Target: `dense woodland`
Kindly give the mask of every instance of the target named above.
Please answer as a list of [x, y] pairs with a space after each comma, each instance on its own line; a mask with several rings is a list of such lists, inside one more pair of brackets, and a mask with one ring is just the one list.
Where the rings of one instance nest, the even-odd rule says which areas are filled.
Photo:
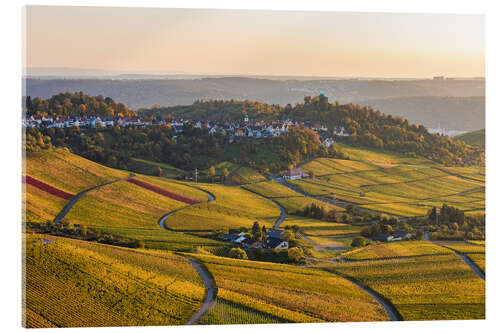
[[137, 113], [129, 109], [125, 104], [116, 102], [110, 97], [105, 98], [101, 95], [94, 97], [87, 95], [80, 91], [76, 93], [67, 92], [56, 95], [44, 100], [38, 97], [33, 99], [28, 95], [25, 102], [25, 109], [28, 116], [35, 115], [43, 115], [55, 117], [60, 116], [111, 116], [113, 115], [125, 117], [137, 116]]

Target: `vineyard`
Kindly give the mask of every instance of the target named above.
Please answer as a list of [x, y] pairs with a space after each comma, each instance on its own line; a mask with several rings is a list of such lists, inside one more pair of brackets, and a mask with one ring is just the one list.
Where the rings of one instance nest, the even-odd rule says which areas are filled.
[[[97, 230], [132, 239], [143, 241], [147, 247], [164, 249], [185, 251], [201, 245], [217, 245], [218, 241], [175, 232], [163, 230], [158, 224], [159, 218], [170, 211], [185, 207], [186, 204], [161, 195], [128, 182], [118, 182], [100, 188], [85, 195], [74, 205], [65, 218], [69, 223], [84, 225]], [[182, 186], [186, 188], [186, 195], [195, 191], [199, 192], [195, 198], [206, 197], [205, 193], [187, 186], [175, 183], [177, 190]]]
[[326, 267], [330, 271], [335, 271], [353, 278], [384, 296], [394, 305], [405, 320], [441, 320], [464, 319], [485, 319], [485, 284], [457, 255], [452, 255], [426, 256], [415, 258], [349, 263]]
[[426, 160], [399, 156], [381, 151], [359, 149], [341, 145], [349, 155], [352, 160], [343, 160], [328, 158], [318, 158], [304, 165], [302, 169], [306, 172], [313, 175], [312, 179], [297, 180], [289, 182], [300, 190], [315, 196], [331, 199], [338, 199], [356, 204], [360, 207], [372, 210], [406, 217], [425, 215], [430, 208], [444, 204], [452, 205], [468, 212], [484, 212], [485, 185], [484, 168], [478, 167], [445, 167]]
[[323, 206], [327, 211], [331, 210], [335, 210], [338, 212], [344, 211], [343, 208], [311, 198], [307, 197], [292, 190], [274, 181], [264, 181], [256, 183], [244, 185], [243, 187], [269, 198], [272, 198], [285, 208], [290, 213], [294, 213], [299, 210], [302, 210], [305, 206], [309, 206], [313, 203], [319, 206]]
[[75, 194], [92, 187], [115, 180], [128, 177], [129, 173], [123, 171], [112, 169], [90, 161], [77, 155], [71, 153], [65, 149], [56, 149], [48, 151], [28, 153], [24, 161], [26, 174], [38, 180], [68, 193]]
[[182, 257], [166, 253], [161, 254], [136, 251], [73, 240], [51, 237], [43, 242], [40, 236], [27, 235], [25, 251], [26, 259], [26, 316], [26, 327], [75, 327], [167, 325], [184, 324], [199, 307], [204, 294], [203, 283], [192, 266]]
[[[199, 260], [203, 261], [215, 278], [218, 289], [218, 298], [225, 304], [216, 306], [208, 320], [213, 324], [234, 323], [239, 320], [248, 321], [240, 317], [251, 318], [257, 315], [268, 320], [271, 315], [273, 320], [279, 320], [287, 322], [357, 321], [389, 320], [386, 312], [373, 298], [350, 282], [331, 273], [286, 265], [270, 263], [263, 263], [216, 257], [208, 255], [195, 255]], [[228, 307], [233, 308], [237, 306], [238, 310], [227, 311]], [[224, 310], [230, 313], [224, 315]]]
[[429, 255], [441, 255], [452, 254], [452, 251], [442, 247], [426, 241], [406, 241], [404, 242], [381, 243], [354, 250], [345, 254], [344, 257], [349, 260], [363, 260], [386, 259], [399, 258]]
[[263, 224], [269, 227], [273, 225], [275, 221], [280, 215], [280, 210], [275, 204], [268, 200], [257, 195], [236, 187], [230, 187], [219, 185], [198, 184], [198, 188], [211, 192], [215, 197], [215, 201], [207, 203], [203, 203], [186, 208], [169, 217], [166, 222], [167, 227], [176, 230], [204, 231], [233, 228], [246, 227], [251, 227], [254, 221], [258, 221]]

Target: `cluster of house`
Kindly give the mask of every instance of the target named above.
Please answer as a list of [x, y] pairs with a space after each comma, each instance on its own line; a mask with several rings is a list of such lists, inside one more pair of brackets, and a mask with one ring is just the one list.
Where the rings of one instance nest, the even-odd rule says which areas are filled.
[[[80, 117], [76, 116], [57, 117], [33, 115], [22, 119], [22, 127], [67, 128], [74, 126], [79, 127], [92, 127], [135, 126], [139, 127], [143, 126], [162, 125], [169, 124], [176, 134], [182, 133], [184, 125], [188, 123], [192, 124], [195, 128], [206, 128], [211, 135], [220, 134], [228, 137], [229, 143], [233, 143], [237, 139], [245, 137], [250, 138], [266, 138], [275, 137], [284, 134], [292, 127], [303, 126], [311, 129], [317, 132], [323, 138], [329, 129], [325, 126], [317, 123], [305, 122], [300, 122], [288, 120], [283, 121], [277, 120], [268, 122], [262, 121], [250, 122], [247, 115], [242, 121], [226, 121], [222, 122], [212, 121], [197, 121], [186, 119], [165, 119], [161, 118], [150, 120], [139, 117], [130, 117], [108, 116], [103, 117], [87, 116]], [[335, 127], [333, 131], [336, 136], [349, 136], [343, 127]], [[325, 138], [322, 143], [328, 148], [334, 143], [333, 138]]]
[[388, 242], [395, 241], [407, 240], [411, 238], [412, 236], [411, 232], [397, 230], [395, 231], [394, 231], [390, 234], [379, 234], [374, 237], [373, 236], [373, 240], [378, 241]]
[[265, 239], [263, 242], [254, 240], [246, 236], [246, 233], [237, 231], [231, 231], [221, 237], [222, 240], [241, 245], [246, 248], [263, 249], [275, 249], [279, 250], [288, 249], [288, 241], [283, 238], [283, 234], [284, 230], [271, 228], [267, 231]]

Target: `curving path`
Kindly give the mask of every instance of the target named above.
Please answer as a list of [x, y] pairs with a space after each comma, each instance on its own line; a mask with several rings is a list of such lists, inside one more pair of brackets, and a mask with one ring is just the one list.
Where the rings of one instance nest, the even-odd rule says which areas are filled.
[[376, 292], [370, 288], [362, 285], [352, 278], [348, 276], [341, 274], [337, 272], [332, 272], [335, 274], [349, 281], [367, 293], [375, 299], [385, 310], [389, 316], [392, 321], [404, 321], [401, 315], [392, 303], [384, 297]]
[[[197, 321], [212, 308], [215, 304], [217, 292], [217, 288], [215, 280], [211, 274], [206, 266], [201, 262], [194, 259], [189, 259], [189, 261], [197, 271], [204, 283], [205, 287], [205, 295], [202, 306], [200, 308], [188, 321], [185, 325], [191, 325], [196, 324]], [[163, 216], [159, 219], [158, 223], [161, 228], [165, 230], [176, 231], [171, 229], [166, 226], [165, 222], [167, 218], [186, 208], [201, 204], [205, 202], [195, 204], [187, 205], [184, 207], [174, 210]], [[215, 201], [215, 195], [208, 191], [195, 186], [187, 185], [205, 192], [209, 197], [206, 202], [211, 202]]]
[[61, 211], [55, 218], [53, 222], [57, 224], [66, 216], [69, 211], [80, 198], [84, 195], [89, 192], [100, 188], [107, 185], [126, 180], [133, 178], [134, 176], [132, 173], [129, 177], [121, 179], [119, 179], [90, 188], [83, 191], [74, 196], [64, 207]]
[[485, 280], [485, 275], [481, 269], [466, 255], [454, 249], [444, 246], [435, 243], [430, 240], [428, 231], [424, 231], [424, 239], [437, 245], [448, 249], [454, 251], [456, 255], [460, 257], [474, 272], [478, 277], [484, 280]]
[[276, 220], [274, 226], [272, 227], [276, 229], [279, 228], [282, 223], [286, 218], [288, 215], [285, 208], [283, 206], [273, 199], [251, 190], [240, 186], [240, 188], [257, 195], [263, 198], [273, 202], [275, 205], [279, 207], [280, 211], [280, 217]]
[[203, 304], [200, 308], [189, 320], [186, 324], [191, 325], [195, 324], [199, 319], [215, 305], [216, 298], [217, 292], [217, 288], [213, 277], [208, 270], [206, 266], [202, 263], [192, 259], [187, 260], [194, 266], [203, 280], [205, 287], [206, 292], [204, 297]]

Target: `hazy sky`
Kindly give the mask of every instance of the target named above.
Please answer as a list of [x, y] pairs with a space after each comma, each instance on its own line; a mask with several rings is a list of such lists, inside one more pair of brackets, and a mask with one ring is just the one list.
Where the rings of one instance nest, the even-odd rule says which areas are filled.
[[28, 67], [67, 67], [115, 70], [122, 72], [195, 73], [271, 75], [394, 77], [427, 77], [438, 75], [457, 77], [485, 76], [484, 55], [484, 17], [476, 15], [404, 14], [215, 10], [128, 8], [80, 7], [27, 7], [27, 43], [26, 58]]

